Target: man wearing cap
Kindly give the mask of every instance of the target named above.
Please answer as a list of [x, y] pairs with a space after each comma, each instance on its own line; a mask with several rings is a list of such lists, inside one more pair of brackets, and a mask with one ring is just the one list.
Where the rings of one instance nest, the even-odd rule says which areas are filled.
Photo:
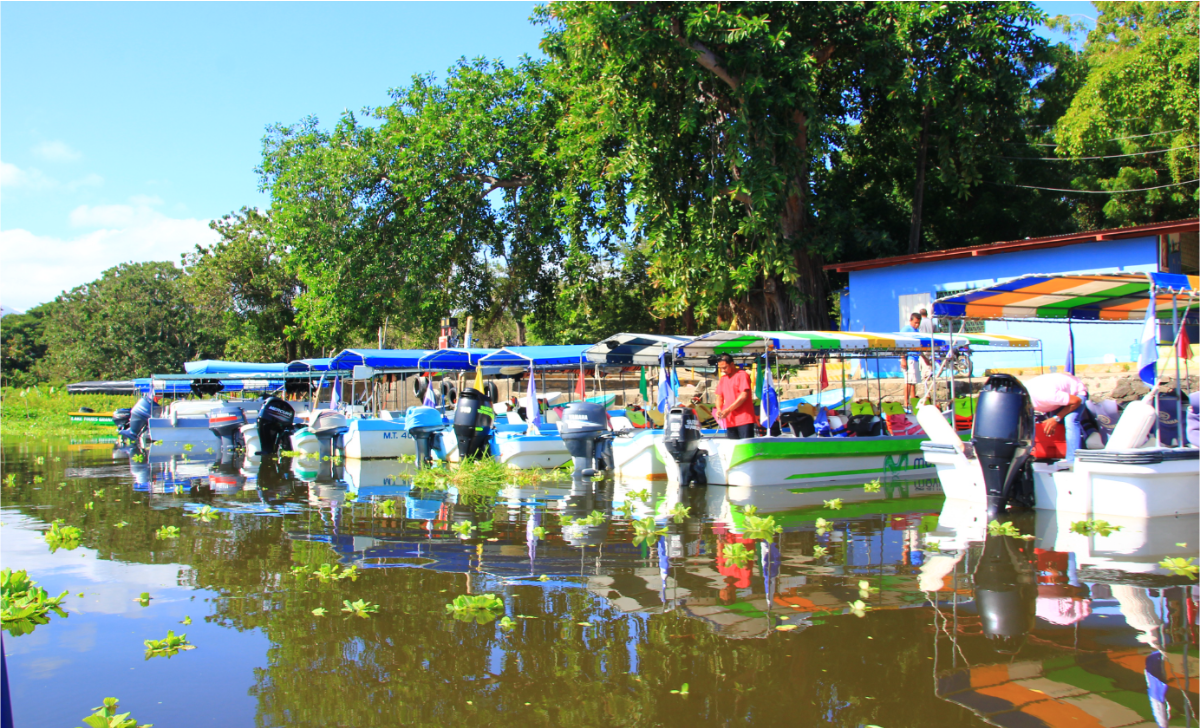
[[1082, 431], [1080, 423], [1080, 410], [1089, 396], [1082, 382], [1072, 375], [1062, 372], [1039, 375], [1025, 383], [1035, 411], [1050, 415], [1042, 425], [1047, 436], [1052, 435], [1060, 423], [1065, 425], [1066, 462], [1073, 462], [1076, 450], [1081, 447]]
[[748, 374], [737, 367], [732, 356], [726, 353], [721, 355], [718, 360], [718, 369], [723, 374], [717, 386], [716, 401], [717, 406], [712, 415], [719, 420], [724, 420], [728, 439], [744, 439], [754, 437], [756, 420], [751, 383]]

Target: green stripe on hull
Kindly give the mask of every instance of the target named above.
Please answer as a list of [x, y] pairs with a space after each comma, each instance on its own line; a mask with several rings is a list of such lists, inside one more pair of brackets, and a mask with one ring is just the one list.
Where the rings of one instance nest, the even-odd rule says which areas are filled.
[[[793, 527], [815, 522], [819, 518], [844, 520], [868, 516], [931, 511], [940, 511], [945, 498], [942, 493], [904, 497], [882, 498], [843, 504], [843, 508], [836, 510], [824, 508], [823, 504], [782, 511], [770, 512], [761, 515], [771, 515], [779, 526]], [[734, 527], [738, 529], [744, 528], [744, 515], [740, 509], [734, 509], [731, 514]]]
[[852, 457], [867, 455], [903, 455], [920, 452], [920, 443], [928, 439], [922, 435], [918, 437], [878, 438], [788, 438], [755, 442], [747, 442], [736, 445], [728, 468], [732, 468], [753, 460]]
[[[813, 473], [805, 473], [795, 474], [788, 476], [787, 480], [817, 478], [830, 478], [851, 475], [855, 475], [879, 473], [885, 472], [885, 468], [867, 468], [869, 469], [852, 470], [832, 471]], [[798, 489], [791, 492], [799, 492], [808, 489]]]

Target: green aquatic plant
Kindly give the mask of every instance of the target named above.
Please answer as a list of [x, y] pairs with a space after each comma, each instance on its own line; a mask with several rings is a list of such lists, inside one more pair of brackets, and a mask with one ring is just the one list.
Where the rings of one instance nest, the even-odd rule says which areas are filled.
[[1193, 558], [1169, 557], [1159, 562], [1159, 567], [1172, 571], [1175, 575], [1189, 577], [1195, 579], [1200, 571], [1200, 567], [1195, 564]]
[[823, 518], [818, 517], [815, 523], [817, 534], [823, 535], [829, 532], [833, 528], [833, 523]]
[[651, 491], [645, 489], [635, 491], [629, 491], [627, 495], [631, 500], [640, 500], [646, 505], [650, 505], [651, 501], [653, 497]]
[[104, 496], [105, 491], [106, 490], [102, 488], [93, 491], [93, 496], [99, 498]]
[[193, 448], [193, 444], [191, 443], [185, 443], [183, 446], [183, 450], [186, 452], [190, 452]]
[[297, 450], [279, 450], [279, 457], [302, 458], [307, 456], [308, 454], [303, 451]]
[[52, 553], [61, 548], [65, 550], [72, 550], [79, 546], [79, 542], [82, 536], [81, 530], [73, 526], [64, 526], [62, 519], [56, 519], [52, 523], [44, 538]]
[[120, 522], [113, 524], [113, 528], [120, 529], [127, 527], [129, 523], [125, 521], [120, 521]]
[[633, 513], [633, 506], [631, 501], [624, 501], [618, 510], [621, 516], [624, 520], [628, 520], [632, 519]]
[[758, 511], [757, 506], [753, 505], [749, 505], [747, 506], [743, 506], [738, 509], [745, 516], [756, 516]]
[[181, 651], [196, 649], [187, 640], [186, 634], [175, 635], [173, 630], [169, 630], [167, 636], [160, 640], [145, 640], [144, 644], [146, 648], [146, 659], [159, 656], [171, 657]]
[[84, 510], [93, 510], [94, 506], [94, 502], [88, 502], [84, 504]]
[[356, 565], [349, 566], [339, 570], [337, 565], [328, 563], [322, 563], [316, 570], [312, 571], [312, 577], [316, 578], [325, 583], [344, 580], [348, 578], [352, 581], [356, 581], [358, 568]]
[[685, 506], [681, 503], [677, 503], [671, 510], [670, 515], [675, 524], [682, 524], [686, 519], [690, 517], [690, 512], [691, 508]]
[[318, 607], [310, 611], [313, 615], [319, 617], [323, 616], [327, 613], [327, 609], [323, 607]]
[[186, 625], [190, 625], [192, 622], [192, 618], [191, 620], [190, 616], [185, 616], [183, 620], [180, 621], [180, 624]]
[[396, 458], [396, 461], [401, 464], [416, 464], [416, 454], [412, 455], [401, 455]]
[[499, 612], [503, 610], [503, 601], [493, 594], [489, 593], [480, 595], [459, 595], [451, 602], [446, 605], [446, 611], [456, 619], [483, 624], [493, 621], [499, 616]]
[[871, 607], [861, 600], [856, 600], [856, 601], [848, 603], [852, 613], [859, 617], [864, 617], [866, 613]]
[[671, 694], [677, 694], [685, 697], [689, 695], [689, 683], [683, 683], [680, 689], [670, 691]]
[[36, 484], [40, 484], [44, 482], [44, 478], [43, 477], [39, 475], [35, 475], [34, 477], [33, 475], [33, 483]]
[[540, 540], [544, 540], [546, 533], [546, 528], [539, 526], [533, 528], [533, 534], [536, 539]]
[[215, 452], [213, 448], [209, 447], [210, 448], [206, 448], [205, 453], [209, 454], [213, 454]]
[[477, 530], [476, 526], [468, 521], [462, 521], [452, 525], [451, 529], [461, 537], [469, 537], [472, 531]]
[[110, 697], [103, 699], [103, 705], [92, 708], [93, 714], [83, 719], [83, 723], [90, 728], [152, 728], [153, 724], [139, 724], [135, 719], [129, 718], [131, 712], [117, 713], [119, 702], [117, 698]]
[[172, 539], [179, 538], [181, 534], [181, 530], [179, 527], [170, 525], [164, 525], [155, 531], [155, 537], [158, 539]]
[[858, 583], [859, 595], [862, 599], [867, 599], [874, 593], [878, 593], [880, 590], [876, 587], [872, 587], [868, 581], [864, 580], [860, 580]]
[[1005, 536], [1017, 538], [1023, 537], [1020, 531], [1014, 524], [1010, 522], [1001, 523], [997, 520], [992, 520], [988, 525], [988, 529], [989, 535], [996, 536]]
[[352, 602], [349, 600], [343, 600], [343, 607], [341, 611], [363, 618], [369, 618], [370, 614], [379, 612], [379, 606], [361, 599]]
[[14, 571], [7, 568], [0, 571], [0, 622], [3, 630], [15, 637], [30, 633], [38, 626], [48, 624], [52, 613], [64, 618], [68, 616], [61, 606], [61, 601], [69, 595], [65, 589], [58, 597], [51, 597], [47, 591], [29, 578], [25, 570]]
[[632, 521], [634, 532], [633, 545], [639, 545], [645, 542], [649, 548], [654, 546], [660, 536], [667, 535], [667, 527], [657, 528], [653, 517], [648, 516], [642, 519]]
[[499, 627], [505, 631], [512, 631], [517, 625], [516, 621], [506, 615], [499, 620]]
[[841, 510], [843, 507], [843, 500], [840, 498], [836, 498], [831, 500], [824, 500], [824, 507], [828, 509], [835, 510]]
[[606, 521], [604, 514], [599, 511], [593, 510], [588, 516], [578, 520], [576, 525], [591, 527], [602, 525]]
[[782, 527], [776, 525], [773, 516], [768, 516], [762, 517], [751, 515], [745, 517], [744, 535], [748, 538], [762, 540], [769, 544], [772, 543], [775, 535], [782, 532]]
[[1122, 530], [1123, 526], [1114, 526], [1103, 520], [1097, 520], [1073, 521], [1070, 526], [1071, 532], [1083, 535], [1097, 535], [1105, 537], [1114, 532]]
[[828, 551], [826, 547], [818, 545], [814, 546], [813, 553], [814, 558], [822, 558], [827, 555]]
[[145, 462], [145, 458], [144, 454], [139, 453], [131, 456], [131, 461], [135, 463], [141, 463]]
[[43, 465], [45, 462], [45, 457], [43, 456], [37, 456], [35, 459], [35, 463], [39, 465]]
[[10, 473], [4, 476], [4, 485], [7, 487], [15, 487], [16, 484], [15, 479], [15, 474]]
[[185, 514], [189, 517], [205, 522], [210, 522], [219, 517], [219, 511], [208, 505], [204, 505], [193, 513]]
[[575, 520], [574, 516], [566, 515], [562, 515], [560, 518], [560, 526], [565, 527], [573, 526], [575, 524]]
[[725, 544], [722, 549], [722, 555], [726, 562], [731, 563], [739, 568], [743, 567], [752, 559], [754, 554], [751, 550], [747, 549], [745, 545], [741, 543], [733, 543], [729, 544]]
[[869, 493], [876, 493], [880, 492], [881, 488], [881, 484], [880, 480], [876, 479], [868, 483], [864, 484], [863, 488], [864, 492]]
[[396, 501], [392, 499], [387, 499], [377, 503], [377, 508], [380, 513], [387, 516], [396, 516]]
[[148, 607], [150, 602], [152, 598], [148, 592], [143, 592], [133, 600], [137, 602], [143, 607]]

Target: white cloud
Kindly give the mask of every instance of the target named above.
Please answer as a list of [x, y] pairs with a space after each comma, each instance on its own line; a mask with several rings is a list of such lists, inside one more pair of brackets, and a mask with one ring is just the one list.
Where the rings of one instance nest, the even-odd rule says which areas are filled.
[[82, 158], [82, 154], [68, 146], [67, 144], [61, 141], [53, 140], [55, 141], [45, 141], [38, 144], [33, 148], [33, 153], [37, 156], [47, 161], [56, 162], [67, 162], [76, 161]]
[[52, 300], [61, 292], [94, 280], [105, 270], [123, 262], [169, 261], [178, 265], [182, 253], [189, 252], [198, 244], [211, 244], [218, 237], [205, 220], [170, 218], [143, 204], [80, 206], [70, 213], [69, 220], [73, 227], [96, 228], [69, 239], [38, 235], [24, 229], [0, 230], [0, 258], [5, 262], [0, 269], [0, 290], [7, 305], [22, 309]]
[[63, 184], [36, 168], [23, 169], [13, 164], [0, 161], [0, 186], [12, 189], [46, 190], [63, 188], [72, 192], [82, 188], [102, 186], [104, 179], [100, 175], [93, 173], [86, 174], [82, 177]]

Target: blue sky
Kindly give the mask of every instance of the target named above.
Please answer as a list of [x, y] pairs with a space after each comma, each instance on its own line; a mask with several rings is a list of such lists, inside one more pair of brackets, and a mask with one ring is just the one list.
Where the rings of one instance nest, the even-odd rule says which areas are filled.
[[[330, 126], [344, 110], [387, 104], [387, 89], [404, 85], [414, 73], [442, 74], [459, 57], [487, 56], [513, 64], [524, 54], [539, 56], [540, 29], [528, 22], [534, 2], [199, 3], [53, 3], [5, 1], [0, 6], [0, 301], [8, 308], [26, 309], [97, 277], [104, 269], [128, 260], [179, 260], [180, 254], [214, 238], [207, 222], [244, 206], [267, 206], [255, 173], [266, 125], [293, 122], [311, 114]], [[1049, 14], [1095, 14], [1090, 2], [1038, 2]]]

